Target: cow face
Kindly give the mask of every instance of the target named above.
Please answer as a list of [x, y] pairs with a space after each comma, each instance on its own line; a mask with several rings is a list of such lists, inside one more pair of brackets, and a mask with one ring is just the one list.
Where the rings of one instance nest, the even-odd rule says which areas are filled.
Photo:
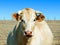
[[45, 16], [41, 13], [34, 10], [30, 8], [25, 8], [27, 9], [22, 9], [24, 10], [17, 12], [19, 13], [14, 13], [13, 16], [18, 22], [21, 22], [22, 26], [20, 27], [24, 29], [21, 31], [23, 31], [25, 36], [30, 37], [33, 35], [34, 30], [35, 26], [34, 28], [36, 22], [42, 22], [44, 20]]

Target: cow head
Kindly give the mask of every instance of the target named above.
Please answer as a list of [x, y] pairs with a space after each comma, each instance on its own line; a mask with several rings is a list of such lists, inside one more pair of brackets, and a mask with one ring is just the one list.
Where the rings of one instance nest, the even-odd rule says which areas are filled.
[[34, 27], [35, 29], [34, 25], [35, 27], [36, 22], [42, 22], [44, 20], [45, 16], [41, 13], [30, 8], [26, 8], [22, 10], [17, 13], [14, 13], [13, 16], [17, 21], [21, 23], [21, 25], [22, 31], [23, 31], [25, 36], [30, 37], [32, 36], [34, 32]]

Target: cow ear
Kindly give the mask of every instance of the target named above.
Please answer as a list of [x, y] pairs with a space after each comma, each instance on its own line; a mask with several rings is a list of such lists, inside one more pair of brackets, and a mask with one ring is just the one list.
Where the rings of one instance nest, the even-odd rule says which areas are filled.
[[19, 14], [17, 13], [15, 13], [11, 16], [18, 21], [19, 19]]
[[44, 20], [45, 18], [45, 16], [41, 13], [36, 13], [36, 20], [40, 21], [40, 22]]

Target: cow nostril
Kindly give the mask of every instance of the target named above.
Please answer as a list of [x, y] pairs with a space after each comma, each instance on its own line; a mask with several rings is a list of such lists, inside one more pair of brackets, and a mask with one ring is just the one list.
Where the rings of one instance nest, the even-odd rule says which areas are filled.
[[27, 34], [27, 32], [24, 33]]
[[26, 37], [32, 37], [32, 32], [30, 31], [26, 31], [24, 32]]
[[25, 35], [31, 35], [33, 33], [30, 31], [25, 31], [25, 33], [24, 31]]
[[32, 34], [32, 32], [29, 33]]

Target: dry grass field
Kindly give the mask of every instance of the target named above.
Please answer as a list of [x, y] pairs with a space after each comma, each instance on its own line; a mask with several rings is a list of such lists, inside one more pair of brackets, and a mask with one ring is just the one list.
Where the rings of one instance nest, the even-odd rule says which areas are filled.
[[[2, 20], [4, 21], [0, 20], [0, 45], [6, 45], [6, 41], [9, 31], [12, 31], [14, 27], [14, 26], [16, 23], [16, 21]], [[45, 22], [47, 22], [51, 29], [53, 33], [54, 37], [53, 45], [60, 45], [60, 21], [58, 20], [48, 20]]]

